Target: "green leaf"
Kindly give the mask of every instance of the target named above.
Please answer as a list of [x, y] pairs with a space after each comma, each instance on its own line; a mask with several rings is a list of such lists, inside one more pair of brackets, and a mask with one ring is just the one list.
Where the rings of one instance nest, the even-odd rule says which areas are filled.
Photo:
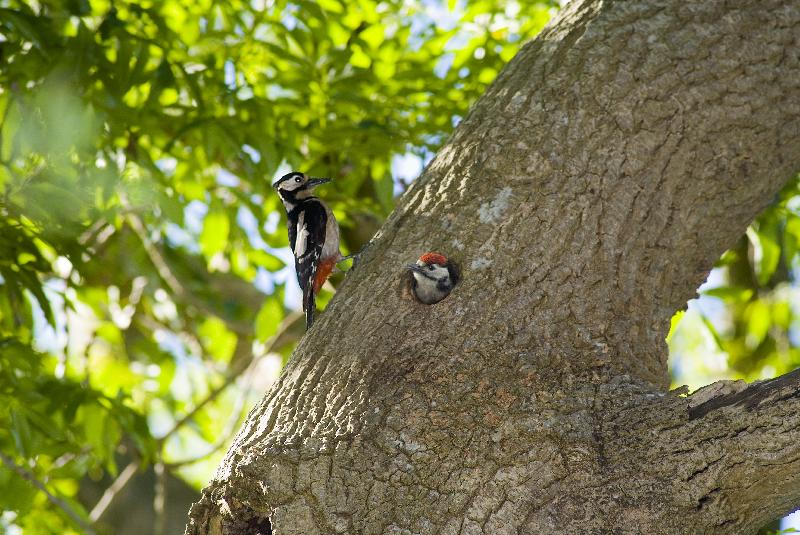
[[665, 340], [668, 345], [673, 337], [679, 325], [685, 314], [686, 310], [679, 310], [672, 316], [670, 324], [670, 328]]
[[726, 346], [725, 342], [711, 321], [703, 314], [699, 314], [701, 320], [707, 331], [712, 337], [715, 342], [718, 349], [724, 351]]
[[71, 479], [78, 480], [84, 476], [92, 466], [92, 459], [88, 456], [82, 455], [73, 458], [69, 460], [61, 466], [56, 467], [48, 472], [48, 477], [55, 479]]
[[772, 324], [770, 310], [767, 304], [762, 300], [757, 300], [748, 305], [746, 314], [748, 319], [747, 326], [746, 344], [749, 348], [754, 349], [758, 347], [766, 337]]
[[44, 49], [44, 38], [37, 26], [37, 19], [17, 11], [4, 8], [0, 10], [0, 22], [5, 26], [12, 28], [18, 32], [20, 36], [32, 42], [38, 49]]
[[216, 360], [224, 362], [229, 362], [234, 352], [237, 342], [237, 338], [235, 334], [228, 330], [224, 322], [216, 317], [208, 317], [202, 323], [198, 331], [204, 346], [210, 355]]
[[[5, 113], [4, 119], [0, 127], [0, 133], [2, 136], [0, 147], [0, 157], [4, 163], [11, 160], [12, 156], [17, 140], [17, 136], [22, 123], [22, 115], [19, 106], [13, 101], [11, 101]], [[10, 99], [7, 95], [5, 98]]]
[[769, 281], [776, 269], [780, 258], [781, 251], [777, 236], [777, 229], [774, 221], [770, 221], [758, 225], [758, 230], [751, 226], [747, 230], [747, 235], [755, 250], [756, 261], [755, 266], [755, 270], [759, 284], [765, 286]]
[[255, 327], [256, 336], [259, 341], [265, 341], [275, 334], [284, 316], [284, 312], [283, 305], [274, 297], [265, 300], [256, 318]]
[[271, 272], [277, 271], [284, 268], [285, 266], [284, 262], [279, 258], [265, 251], [258, 249], [255, 249], [248, 251], [248, 257], [251, 262]]
[[751, 300], [754, 293], [751, 288], [728, 286], [722, 286], [702, 291], [702, 295], [719, 298], [728, 304], [745, 303]]
[[25, 480], [16, 473], [8, 469], [2, 464], [0, 464], [0, 509], [10, 511], [15, 511], [20, 515], [24, 515], [30, 511], [34, 504], [34, 500], [38, 492], [29, 482]]
[[109, 472], [116, 474], [116, 465], [114, 454], [121, 436], [119, 425], [107, 409], [96, 403], [89, 403], [82, 406], [79, 412], [79, 417], [83, 424], [83, 432], [86, 439], [87, 445], [91, 447], [93, 453]]
[[783, 253], [788, 263], [795, 262], [797, 255], [800, 250], [800, 217], [793, 213], [789, 212], [786, 217], [786, 222], [784, 232]]
[[227, 212], [224, 209], [216, 208], [209, 211], [205, 218], [202, 232], [199, 241], [201, 249], [206, 257], [209, 258], [224, 250], [227, 245], [230, 228], [230, 224]]
[[10, 429], [16, 448], [20, 455], [27, 456], [32, 453], [33, 441], [32, 432], [27, 418], [24, 414], [24, 411], [19, 408], [12, 407], [10, 411], [11, 421], [11, 427]]

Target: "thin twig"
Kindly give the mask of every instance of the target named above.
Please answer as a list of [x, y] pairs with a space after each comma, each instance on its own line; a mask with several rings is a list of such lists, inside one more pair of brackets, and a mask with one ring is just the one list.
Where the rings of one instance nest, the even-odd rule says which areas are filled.
[[60, 498], [49, 492], [45, 485], [29, 470], [15, 463], [13, 459], [0, 451], [0, 459], [7, 468], [13, 471], [44, 493], [52, 504], [60, 508], [65, 513], [79, 526], [88, 534], [93, 535], [96, 533], [91, 525], [84, 520], [70, 505]]
[[[126, 211], [125, 218], [129, 225], [141, 242], [146, 253], [161, 279], [165, 282], [170, 291], [181, 300], [203, 312], [217, 316], [218, 314], [192, 292], [187, 289], [178, 277], [174, 273], [168, 262], [156, 244], [151, 241], [144, 222], [132, 208], [125, 194], [120, 191], [119, 199]], [[252, 325], [232, 320], [228, 318], [221, 318], [230, 329], [238, 334], [248, 335], [252, 333]]]
[[116, 496], [125, 486], [136, 472], [138, 465], [138, 461], [131, 461], [123, 470], [111, 485], [107, 488], [102, 496], [90, 513], [89, 518], [92, 522], [96, 522], [106, 510]]
[[148, 256], [155, 267], [159, 275], [164, 281], [173, 293], [180, 298], [192, 302], [191, 297], [177, 277], [173, 274], [166, 260], [158, 249], [150, 240], [144, 222], [133, 212], [125, 194], [120, 191], [119, 196], [121, 203], [127, 210], [126, 219], [133, 230], [142, 243]]
[[101, 217], [96, 221], [78, 237], [77, 242], [82, 246], [87, 246], [105, 227], [109, 225], [108, 221], [104, 218]]
[[[217, 441], [203, 454], [192, 458], [166, 463], [167, 467], [171, 470], [187, 465], [196, 463], [208, 457], [223, 447], [234, 430], [246, 410], [246, 405], [245, 401], [252, 384], [252, 374], [244, 373], [246, 383], [242, 391], [235, 404], [235, 407], [223, 431], [219, 435]], [[252, 367], [258, 360], [253, 360], [248, 367]]]
[[154, 535], [164, 535], [166, 532], [166, 516], [165, 512], [166, 498], [166, 473], [164, 462], [160, 461], [154, 465], [155, 478], [154, 491], [154, 527], [153, 531]]
[[195, 415], [209, 403], [215, 399], [237, 379], [241, 373], [245, 371], [255, 360], [250, 361], [242, 361], [238, 367], [231, 370], [230, 374], [226, 376], [224, 382], [215, 388], [201, 401], [180, 419], [176, 422], [170, 430], [157, 441], [163, 443], [189, 421], [195, 417]]
[[[176, 432], [196, 415], [202, 408], [215, 399], [258, 359], [241, 360], [236, 367], [230, 370], [222, 384], [212, 390], [208, 395], [181, 418], [177, 421], [169, 431], [159, 439], [159, 443], [163, 444], [168, 438]], [[296, 321], [303, 316], [302, 314], [295, 312], [286, 317], [270, 340], [270, 345], [265, 348], [264, 355], [273, 351], [281, 337], [291, 326]]]

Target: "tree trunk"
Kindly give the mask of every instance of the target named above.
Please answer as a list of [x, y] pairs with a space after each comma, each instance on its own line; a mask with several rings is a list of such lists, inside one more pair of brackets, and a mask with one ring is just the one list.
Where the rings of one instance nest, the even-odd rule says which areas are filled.
[[[800, 373], [746, 387], [737, 383], [718, 383], [687, 397], [668, 392], [666, 337], [671, 315], [691, 298], [721, 252], [730, 247], [800, 165], [800, 1], [759, 0], [687, 2], [683, 0], [602, 1], [572, 2], [547, 29], [514, 58], [408, 192], [312, 330], [304, 337], [277, 384], [251, 413], [200, 502], [192, 508], [187, 533], [297, 533], [432, 534], [749, 532], [800, 504]], [[430, 249], [457, 259], [464, 278], [447, 300], [432, 306], [418, 304], [400, 290], [404, 265]]]

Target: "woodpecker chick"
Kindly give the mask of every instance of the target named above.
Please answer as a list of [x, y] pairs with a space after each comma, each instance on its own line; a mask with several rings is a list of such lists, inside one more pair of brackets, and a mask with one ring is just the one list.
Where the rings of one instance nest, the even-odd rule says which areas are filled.
[[295, 266], [299, 284], [303, 292], [303, 309], [306, 315], [307, 328], [312, 327], [315, 310], [315, 297], [331, 273], [337, 263], [343, 259], [339, 249], [339, 227], [332, 211], [319, 199], [313, 195], [313, 188], [331, 180], [327, 178], [312, 178], [301, 172], [291, 172], [282, 177], [272, 185], [281, 198], [287, 213], [289, 242], [295, 258]]
[[440, 253], [430, 252], [421, 256], [415, 263], [405, 266], [412, 273], [411, 290], [415, 297], [421, 302], [428, 305], [436, 303], [448, 296], [458, 281], [458, 273], [455, 265]]

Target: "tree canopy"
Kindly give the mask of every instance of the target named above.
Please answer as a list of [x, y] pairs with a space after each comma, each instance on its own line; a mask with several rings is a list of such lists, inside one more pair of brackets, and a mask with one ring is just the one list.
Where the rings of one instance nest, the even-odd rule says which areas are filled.
[[[345, 252], [356, 251], [370, 239], [406, 187], [508, 60], [545, 25], [556, 5], [551, 2], [326, 1], [254, 1], [0, 0], [0, 406], [0, 503], [5, 511], [0, 526], [16, 525], [33, 533], [103, 529], [97, 521], [106, 508], [79, 499], [81, 487], [104, 476], [119, 479], [126, 465], [157, 465], [159, 474], [175, 473], [199, 488], [206, 481], [245, 412], [264, 390], [258, 376], [280, 366], [303, 332], [282, 207], [269, 187], [275, 176], [292, 168], [335, 179], [324, 192], [342, 226]], [[796, 278], [800, 264], [800, 192], [795, 180], [719, 262], [698, 306], [676, 316], [670, 338], [677, 381], [698, 385], [720, 376], [751, 379], [781, 374], [800, 364]], [[340, 276], [323, 293], [320, 305], [330, 298]]]

